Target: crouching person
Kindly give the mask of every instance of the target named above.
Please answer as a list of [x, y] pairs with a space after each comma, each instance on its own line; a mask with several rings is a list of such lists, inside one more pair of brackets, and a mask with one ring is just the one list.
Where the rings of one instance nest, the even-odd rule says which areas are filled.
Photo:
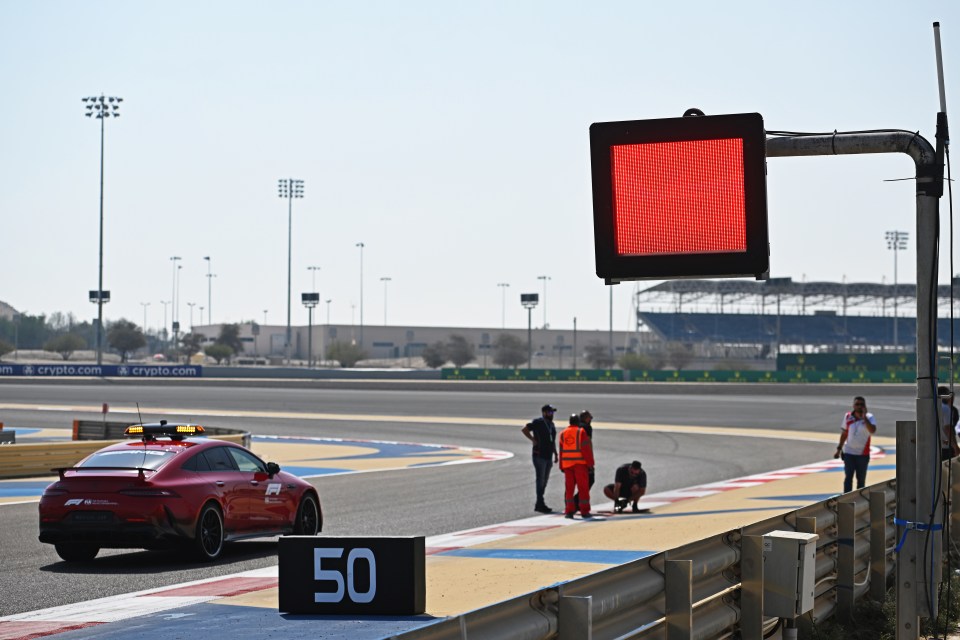
[[620, 466], [615, 472], [615, 482], [604, 487], [604, 495], [615, 502], [615, 512], [622, 513], [628, 503], [632, 502], [632, 513], [643, 513], [649, 510], [639, 508], [638, 501], [646, 493], [647, 477], [640, 462], [636, 461]]

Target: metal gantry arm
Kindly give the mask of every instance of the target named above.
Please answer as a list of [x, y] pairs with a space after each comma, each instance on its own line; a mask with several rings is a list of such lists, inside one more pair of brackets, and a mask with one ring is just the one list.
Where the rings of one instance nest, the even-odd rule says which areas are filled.
[[[939, 210], [939, 199], [942, 195], [942, 155], [918, 133], [891, 131], [859, 133], [840, 133], [769, 138], [766, 143], [766, 156], [774, 157], [882, 153], [904, 153], [913, 158], [916, 168], [916, 200], [917, 344], [916, 455], [907, 460], [898, 460], [898, 483], [902, 473], [911, 477], [903, 484], [917, 488], [914, 496], [898, 496], [897, 517], [899, 521], [931, 528], [942, 526], [942, 516], [937, 506], [939, 498], [936, 482], [939, 465], [939, 428], [936, 367], [937, 339], [936, 335]], [[914, 530], [908, 532], [898, 558], [897, 571], [897, 639], [919, 638], [919, 617], [936, 616], [941, 557], [940, 534], [930, 535], [930, 544], [924, 546], [924, 535]], [[944, 113], [938, 116], [938, 137], [942, 135], [946, 125]], [[904, 527], [900, 525], [898, 535], [903, 535]]]

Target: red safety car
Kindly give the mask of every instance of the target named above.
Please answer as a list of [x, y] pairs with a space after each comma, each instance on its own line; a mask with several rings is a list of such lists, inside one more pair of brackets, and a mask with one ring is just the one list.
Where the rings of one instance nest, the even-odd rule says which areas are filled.
[[263, 461], [241, 445], [221, 440], [193, 437], [204, 433], [200, 425], [160, 423], [128, 426], [126, 434], [139, 440], [113, 444], [95, 452], [70, 468], [58, 469], [60, 478], [45, 489], [39, 505], [39, 541], [54, 544], [59, 557], [67, 561], [91, 561], [102, 548], [190, 548], [199, 560], [212, 561], [220, 555], [225, 542], [281, 534], [315, 535], [322, 530], [323, 518], [319, 497], [313, 485], [280, 469], [276, 463]]

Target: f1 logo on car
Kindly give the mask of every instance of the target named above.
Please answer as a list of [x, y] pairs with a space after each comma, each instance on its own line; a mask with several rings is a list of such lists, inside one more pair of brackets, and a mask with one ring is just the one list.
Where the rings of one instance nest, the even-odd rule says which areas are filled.
[[74, 506], [83, 505], [85, 500], [84, 498], [80, 498], [76, 499], [70, 499], [65, 502], [63, 506]]
[[281, 491], [282, 485], [281, 483], [271, 483], [267, 485], [266, 496], [276, 495], [280, 495]]

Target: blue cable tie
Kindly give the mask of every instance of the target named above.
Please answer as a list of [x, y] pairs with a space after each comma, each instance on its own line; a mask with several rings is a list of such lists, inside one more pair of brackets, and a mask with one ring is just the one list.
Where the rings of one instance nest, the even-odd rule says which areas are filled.
[[939, 531], [943, 529], [943, 524], [928, 524], [921, 522], [911, 522], [894, 517], [894, 525], [906, 527], [895, 549], [895, 553], [899, 553], [905, 541], [907, 535], [911, 530], [920, 531]]

